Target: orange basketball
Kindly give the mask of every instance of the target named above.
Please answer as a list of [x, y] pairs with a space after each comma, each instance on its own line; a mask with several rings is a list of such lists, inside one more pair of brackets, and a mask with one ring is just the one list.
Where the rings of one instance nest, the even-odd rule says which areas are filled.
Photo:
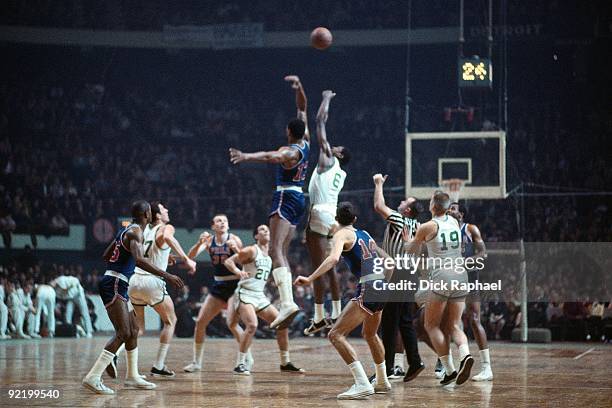
[[310, 37], [311, 41], [311, 45], [315, 48], [321, 50], [328, 48], [331, 44], [333, 38], [331, 32], [327, 28], [323, 27], [316, 27], [312, 32]]

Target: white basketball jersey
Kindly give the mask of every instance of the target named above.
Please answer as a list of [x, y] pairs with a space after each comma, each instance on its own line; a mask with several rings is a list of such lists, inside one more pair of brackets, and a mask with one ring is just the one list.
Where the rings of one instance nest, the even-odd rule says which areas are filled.
[[[427, 242], [428, 256], [433, 264], [431, 272], [430, 270], [433, 279], [438, 272], [451, 272], [454, 270], [455, 260], [462, 258], [461, 231], [457, 220], [449, 215], [445, 215], [440, 217], [436, 217], [432, 219], [438, 226], [438, 231], [435, 237]], [[443, 264], [447, 268], [442, 268]]]
[[[145, 228], [143, 233], [144, 249], [144, 255], [150, 262], [161, 270], [166, 271], [171, 248], [166, 243], [161, 249], [156, 242], [156, 237], [158, 230], [165, 224], [158, 224], [152, 228], [150, 223]], [[135, 273], [144, 274], [150, 274], [138, 267], [135, 268]]]
[[334, 163], [332, 167], [321, 174], [315, 169], [310, 179], [308, 191], [311, 205], [326, 204], [332, 204], [333, 206], [337, 206], [338, 196], [344, 184], [346, 177], [346, 172], [341, 169], [338, 159], [334, 157]]
[[254, 261], [243, 266], [243, 270], [249, 274], [249, 278], [239, 281], [239, 288], [254, 291], [263, 292], [272, 268], [272, 261], [270, 256], [264, 255], [258, 245], [256, 245], [257, 254]]

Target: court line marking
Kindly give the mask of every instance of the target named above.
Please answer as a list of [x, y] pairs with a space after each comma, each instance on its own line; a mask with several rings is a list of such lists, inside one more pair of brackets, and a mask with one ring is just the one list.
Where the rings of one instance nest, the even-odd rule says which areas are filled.
[[594, 346], [586, 351], [578, 355], [573, 358], [575, 360], [577, 360], [581, 358], [591, 352], [595, 350]]

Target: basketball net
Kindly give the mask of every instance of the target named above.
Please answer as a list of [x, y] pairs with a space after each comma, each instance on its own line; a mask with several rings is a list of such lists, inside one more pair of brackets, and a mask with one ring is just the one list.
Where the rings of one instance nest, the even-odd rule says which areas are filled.
[[454, 178], [452, 179], [442, 180], [442, 186], [444, 190], [449, 196], [452, 202], [458, 202], [459, 200], [460, 194], [465, 184], [465, 180]]

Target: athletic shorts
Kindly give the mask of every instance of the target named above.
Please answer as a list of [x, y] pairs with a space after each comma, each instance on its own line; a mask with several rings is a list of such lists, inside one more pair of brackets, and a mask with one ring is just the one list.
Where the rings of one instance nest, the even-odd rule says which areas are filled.
[[168, 294], [166, 288], [166, 282], [155, 275], [135, 273], [130, 279], [128, 293], [131, 303], [137, 306], [154, 306], [162, 302]]
[[254, 291], [243, 288], [238, 288], [236, 291], [237, 297], [236, 302], [238, 307], [240, 303], [248, 304], [252, 305], [257, 313], [258, 313], [266, 308], [271, 305], [270, 301], [264, 292], [258, 291]]
[[239, 280], [235, 279], [236, 280], [220, 281], [215, 281], [212, 285], [209, 290], [209, 294], [224, 301], [227, 302], [229, 298], [233, 295], [236, 290]]
[[315, 205], [310, 210], [308, 228], [315, 233], [325, 236], [329, 236], [332, 229], [336, 223], [335, 216], [335, 206], [331, 205]]
[[128, 289], [129, 283], [115, 276], [104, 275], [99, 282], [99, 293], [105, 307], [108, 308], [118, 299], [127, 303], [128, 301]]
[[305, 211], [305, 198], [303, 193], [301, 192], [290, 190], [274, 191], [273, 201], [269, 215], [269, 217], [278, 214], [283, 219], [289, 222], [296, 227], [300, 223]]
[[372, 315], [383, 310], [386, 302], [366, 302], [366, 291], [374, 291], [373, 287], [375, 281], [369, 281], [364, 283], [359, 284], [357, 288], [357, 296], [350, 300], [357, 302], [360, 307], [370, 315]]

